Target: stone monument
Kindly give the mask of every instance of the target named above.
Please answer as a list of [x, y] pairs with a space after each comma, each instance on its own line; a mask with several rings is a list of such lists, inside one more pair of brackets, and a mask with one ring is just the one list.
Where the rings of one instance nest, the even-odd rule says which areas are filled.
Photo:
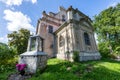
[[46, 67], [47, 61], [47, 54], [43, 52], [43, 41], [44, 39], [37, 35], [36, 36], [32, 36], [29, 38], [27, 52], [24, 53], [20, 55], [19, 64], [26, 64], [27, 65], [26, 72], [30, 73], [34, 73], [38, 70], [36, 69], [44, 69]]

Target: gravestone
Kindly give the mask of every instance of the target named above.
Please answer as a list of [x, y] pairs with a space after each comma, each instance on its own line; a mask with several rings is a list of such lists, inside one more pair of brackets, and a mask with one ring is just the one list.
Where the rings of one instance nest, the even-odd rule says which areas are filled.
[[32, 36], [29, 38], [27, 52], [24, 53], [20, 55], [19, 64], [22, 64], [23, 63], [27, 65], [26, 72], [29, 73], [34, 73], [38, 70], [36, 69], [44, 69], [46, 67], [47, 61], [47, 54], [43, 52], [43, 38], [42, 38], [39, 36]]

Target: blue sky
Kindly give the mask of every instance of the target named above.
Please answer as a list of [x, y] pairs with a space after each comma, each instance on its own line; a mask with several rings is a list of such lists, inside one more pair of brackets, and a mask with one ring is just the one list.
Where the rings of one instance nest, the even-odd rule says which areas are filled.
[[111, 6], [115, 6], [118, 3], [120, 3], [120, 0], [0, 0], [0, 42], [6, 43], [7, 41], [7, 34], [13, 32], [11, 31], [16, 31], [20, 29], [20, 28], [24, 28], [28, 29], [33, 32], [35, 32], [37, 23], [37, 21], [40, 17], [41, 18], [42, 11], [44, 11], [44, 9], [47, 13], [50, 12], [58, 12], [59, 5], [60, 6], [62, 6], [66, 8], [66, 9], [71, 5], [74, 7], [72, 8], [77, 8], [82, 12], [89, 16], [92, 20], [93, 18], [93, 16], [100, 13], [103, 10]]

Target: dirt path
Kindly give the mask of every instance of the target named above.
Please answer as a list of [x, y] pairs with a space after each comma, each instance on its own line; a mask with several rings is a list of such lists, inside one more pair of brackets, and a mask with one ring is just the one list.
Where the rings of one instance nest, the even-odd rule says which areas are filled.
[[14, 73], [15, 74], [11, 74], [8, 76], [8, 80], [28, 80], [26, 79], [31, 78], [31, 75], [27, 75], [21, 76], [20, 74]]

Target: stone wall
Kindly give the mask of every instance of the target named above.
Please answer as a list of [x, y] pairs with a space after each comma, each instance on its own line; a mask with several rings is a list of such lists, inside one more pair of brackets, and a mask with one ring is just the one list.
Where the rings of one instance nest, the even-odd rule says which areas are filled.
[[83, 61], [94, 60], [100, 60], [101, 56], [99, 52], [80, 52], [79, 55], [79, 61]]
[[36, 69], [44, 69], [46, 67], [47, 63], [47, 55], [21, 55], [19, 61], [20, 65], [22, 63], [27, 64], [26, 72], [29, 73], [34, 73], [38, 70]]

